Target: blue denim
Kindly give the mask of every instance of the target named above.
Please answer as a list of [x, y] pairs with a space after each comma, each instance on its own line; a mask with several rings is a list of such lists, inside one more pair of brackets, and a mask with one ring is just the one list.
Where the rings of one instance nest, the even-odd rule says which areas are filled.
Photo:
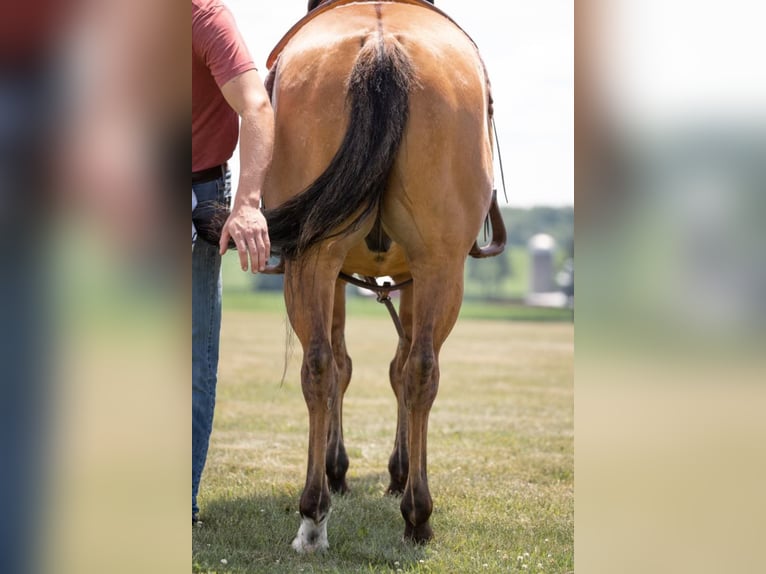
[[[192, 515], [198, 514], [197, 496], [201, 477], [205, 464], [213, 422], [216, 393], [221, 317], [222, 286], [220, 269], [221, 261], [218, 247], [198, 238], [192, 249]], [[226, 176], [213, 181], [192, 185], [193, 190], [199, 202], [218, 200], [228, 204], [230, 199], [230, 172]]]
[[52, 270], [49, 245], [60, 238], [52, 236], [49, 178], [46, 167], [51, 167], [48, 143], [54, 140], [60, 88], [54, 67], [44, 61], [5, 68], [8, 62], [0, 61], [0, 366], [0, 510], [0, 573], [31, 574], [42, 569], [40, 547], [45, 541], [47, 510], [46, 488], [58, 484], [50, 475], [53, 440], [51, 406], [67, 393], [52, 386], [53, 335], [58, 334], [54, 324], [58, 309], [53, 309], [56, 277]]

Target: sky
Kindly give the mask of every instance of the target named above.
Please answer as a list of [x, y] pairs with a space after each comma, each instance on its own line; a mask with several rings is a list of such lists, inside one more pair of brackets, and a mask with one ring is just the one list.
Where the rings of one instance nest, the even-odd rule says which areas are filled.
[[[572, 0], [436, 0], [436, 6], [446, 12], [472, 37], [485, 61], [492, 84], [496, 125], [509, 205], [517, 207], [573, 205], [574, 145], [574, 123], [573, 119], [574, 75], [573, 67], [574, 17]], [[281, 0], [270, 2], [259, 0], [223, 0], [232, 11], [259, 70], [264, 77], [267, 71], [265, 62], [271, 50], [287, 30], [306, 13], [307, 0]], [[496, 158], [495, 176], [499, 199], [504, 202], [499, 166]], [[238, 151], [231, 163], [235, 183], [238, 172]]]
[[766, 76], [762, 60], [765, 47], [763, 24], [766, 19], [766, 3], [749, 0], [673, 0], [608, 0], [600, 15], [602, 31], [591, 30], [591, 39], [597, 42], [598, 64], [601, 68], [601, 89], [623, 125], [632, 129], [669, 130], [683, 125], [722, 122], [727, 125], [763, 126], [766, 115]]

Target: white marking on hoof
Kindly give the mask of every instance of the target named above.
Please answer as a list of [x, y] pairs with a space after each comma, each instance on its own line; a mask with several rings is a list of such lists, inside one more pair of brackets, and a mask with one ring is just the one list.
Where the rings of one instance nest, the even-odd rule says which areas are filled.
[[318, 550], [322, 551], [329, 549], [329, 544], [327, 536], [327, 524], [329, 516], [329, 512], [318, 524], [311, 518], [303, 518], [296, 537], [292, 543], [292, 548], [300, 554], [308, 553], [312, 553]]

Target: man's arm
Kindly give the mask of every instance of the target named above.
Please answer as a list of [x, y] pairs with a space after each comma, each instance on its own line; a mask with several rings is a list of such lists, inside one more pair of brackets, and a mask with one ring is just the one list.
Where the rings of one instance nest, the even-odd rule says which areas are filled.
[[232, 211], [222, 230], [220, 245], [221, 254], [226, 253], [230, 236], [237, 246], [242, 270], [248, 270], [248, 253], [250, 260], [250, 268], [253, 273], [264, 269], [270, 254], [270, 243], [266, 220], [259, 208], [265, 175], [271, 163], [274, 137], [274, 121], [272, 107], [257, 70], [250, 70], [237, 76], [222, 86], [221, 90], [228, 103], [240, 115], [240, 177]]

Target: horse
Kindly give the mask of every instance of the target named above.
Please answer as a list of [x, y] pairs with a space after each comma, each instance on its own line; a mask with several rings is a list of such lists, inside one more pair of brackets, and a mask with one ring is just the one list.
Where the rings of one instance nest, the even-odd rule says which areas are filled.
[[439, 386], [439, 352], [457, 320], [462, 301], [464, 263], [475, 244], [492, 201], [493, 167], [489, 84], [484, 64], [473, 41], [456, 23], [426, 0], [309, 2], [309, 14], [291, 29], [269, 58], [269, 81], [276, 124], [273, 157], [262, 195], [273, 249], [281, 254], [284, 274], [284, 294], [289, 321], [302, 346], [301, 384], [309, 418], [307, 474], [299, 505], [301, 524], [292, 545], [300, 553], [328, 549], [327, 527], [332, 493], [346, 493], [349, 461], [344, 444], [342, 418], [344, 396], [353, 370], [344, 339], [346, 278], [355, 275], [370, 277], [390, 276], [402, 286], [400, 299], [401, 333], [388, 375], [398, 404], [394, 446], [388, 462], [389, 493], [400, 495], [405, 540], [423, 544], [434, 536], [430, 522], [433, 506], [427, 475], [427, 435], [429, 414]]

